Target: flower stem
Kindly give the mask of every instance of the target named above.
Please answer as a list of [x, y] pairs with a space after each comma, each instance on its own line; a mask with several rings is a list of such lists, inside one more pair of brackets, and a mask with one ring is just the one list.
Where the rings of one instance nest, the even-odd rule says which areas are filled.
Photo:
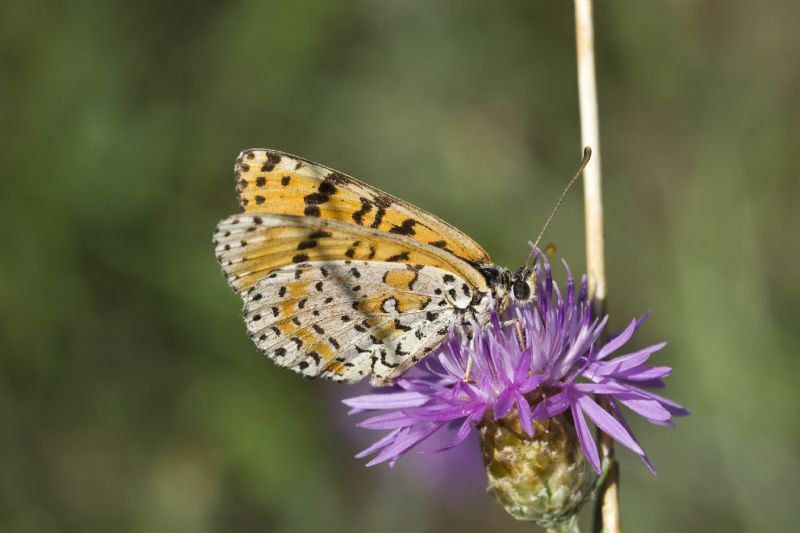
[[[594, 155], [584, 171], [584, 197], [588, 288], [595, 316], [605, 315], [607, 290], [605, 274], [601, 166], [599, 135], [599, 125], [595, 69], [592, 0], [574, 0], [575, 10], [577, 62], [582, 145], [591, 147]], [[613, 441], [607, 434], [600, 432], [600, 446], [604, 457], [610, 461], [609, 471], [599, 491], [595, 512], [595, 531], [606, 533], [620, 533], [618, 494], [618, 466], [614, 458]]]

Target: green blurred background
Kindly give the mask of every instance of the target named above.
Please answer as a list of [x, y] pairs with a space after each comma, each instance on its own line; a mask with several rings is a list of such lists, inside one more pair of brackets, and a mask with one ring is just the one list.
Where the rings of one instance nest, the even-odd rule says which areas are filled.
[[[375, 436], [353, 429], [338, 400], [354, 389], [303, 380], [261, 358], [243, 332], [239, 299], [229, 291], [214, 259], [210, 236], [217, 221], [236, 210], [232, 164], [239, 150], [249, 147], [275, 147], [333, 166], [436, 213], [478, 239], [501, 265], [517, 266], [580, 157], [571, 1], [456, 2], [452, 1], [158, 2], [157, 1], [4, 2], [0, 10], [0, 217], [5, 243], [0, 260], [0, 530], [12, 532], [148, 531], [399, 532], [537, 530], [506, 517], [484, 492], [476, 441], [446, 455], [403, 458], [395, 469], [365, 467], [351, 456]], [[797, 483], [800, 472], [798, 285], [798, 181], [795, 176], [800, 134], [800, 36], [796, 1], [601, 1], [596, 16], [609, 286], [613, 329], [649, 309], [655, 312], [635, 343], [670, 342], [654, 360], [675, 367], [668, 394], [695, 412], [674, 430], [636, 423], [634, 429], [661, 473], [653, 478], [633, 455], [621, 450], [623, 521], [627, 531], [788, 531], [798, 526]], [[584, 264], [581, 193], [571, 193], [547, 238], [578, 271]]]

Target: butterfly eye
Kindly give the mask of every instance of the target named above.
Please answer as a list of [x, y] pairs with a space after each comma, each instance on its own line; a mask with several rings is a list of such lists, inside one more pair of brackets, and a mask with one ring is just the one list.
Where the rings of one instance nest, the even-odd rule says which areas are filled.
[[521, 280], [517, 279], [519, 280], [514, 281], [512, 291], [513, 289], [513, 295], [515, 300], [523, 301], [528, 300], [531, 294], [531, 289], [529, 285], [526, 280]]

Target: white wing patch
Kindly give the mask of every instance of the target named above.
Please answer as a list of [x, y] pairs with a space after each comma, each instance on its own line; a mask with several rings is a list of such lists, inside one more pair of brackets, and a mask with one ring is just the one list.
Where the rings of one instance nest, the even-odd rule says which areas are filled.
[[345, 261], [308, 262], [282, 267], [266, 275], [245, 293], [245, 320], [249, 334], [259, 349], [281, 366], [289, 368], [308, 377], [322, 377], [336, 381], [357, 381], [370, 374], [374, 384], [383, 384], [395, 378], [441, 343], [453, 325], [457, 324], [473, 299], [472, 291], [464, 281], [452, 273], [437, 267], [373, 261]]

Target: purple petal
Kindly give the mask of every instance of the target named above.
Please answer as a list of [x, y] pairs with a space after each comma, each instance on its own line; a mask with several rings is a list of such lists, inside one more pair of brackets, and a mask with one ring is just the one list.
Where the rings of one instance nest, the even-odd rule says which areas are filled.
[[[609, 400], [609, 403], [614, 414], [614, 415], [629, 433], [633, 435], [632, 431], [618, 406], [616, 404], [613, 400]], [[654, 467], [645, 453], [644, 452], [639, 456], [653, 475], [658, 475]], [[638, 445], [638, 439], [637, 442]]]
[[537, 404], [531, 416], [534, 419], [542, 420], [556, 416], [570, 407], [567, 392], [564, 391], [553, 396]]
[[637, 389], [641, 394], [649, 398], [656, 400], [668, 410], [672, 416], [687, 416], [691, 414], [689, 410], [677, 403], [662, 396], [649, 391], [645, 391], [640, 389]]
[[619, 356], [609, 361], [596, 363], [591, 366], [598, 368], [594, 371], [598, 375], [610, 375], [616, 373], [625, 371], [638, 366], [647, 361], [652, 354], [664, 347], [667, 343], [664, 342], [651, 346], [630, 354]]
[[408, 409], [402, 413], [406, 415], [411, 419], [417, 421], [432, 421], [447, 422], [468, 416], [478, 410], [484, 410], [485, 406], [483, 404], [471, 402], [459, 402], [452, 405], [438, 405], [434, 407], [427, 407]]
[[615, 374], [614, 377], [621, 380], [640, 381], [648, 381], [658, 379], [662, 379], [670, 375], [672, 371], [672, 367], [663, 366], [659, 366], [641, 365], [641, 366], [634, 368]]
[[513, 406], [514, 397], [511, 390], [509, 388], [505, 388], [497, 398], [495, 401], [494, 414], [496, 420], [504, 417], [509, 414]]
[[603, 359], [626, 343], [631, 338], [637, 327], [637, 322], [634, 318], [623, 332], [618, 335], [612, 340], [602, 347], [597, 356], [598, 361]]
[[532, 437], [534, 433], [530, 406], [527, 400], [518, 391], [515, 395], [518, 410], [518, 414], [522, 428], [528, 436]]
[[541, 375], [534, 375], [526, 378], [519, 387], [520, 392], [525, 393], [531, 392], [536, 389], [545, 381], [545, 377]]
[[529, 348], [523, 351], [514, 373], [514, 383], [520, 384], [524, 382], [528, 376], [531, 367], [532, 359], [532, 350]]
[[352, 408], [360, 410], [381, 409], [400, 409], [410, 407], [417, 407], [426, 403], [431, 398], [427, 395], [418, 392], [407, 391], [382, 394], [375, 394], [365, 395], [343, 399], [342, 403]]
[[671, 416], [670, 412], [657, 401], [649, 399], [644, 399], [640, 397], [631, 397], [631, 395], [615, 395], [615, 398], [621, 403], [649, 421], [657, 421], [661, 422], [669, 420]]
[[473, 419], [467, 418], [462, 424], [451, 442], [443, 447], [437, 449], [421, 451], [417, 453], [426, 454], [438, 453], [452, 448], [463, 442], [469, 435], [476, 423]]
[[388, 445], [395, 440], [396, 437], [402, 428], [398, 428], [389, 433], [385, 436], [367, 448], [355, 455], [355, 458], [363, 458]]
[[416, 420], [399, 411], [395, 411], [388, 413], [374, 416], [366, 419], [357, 424], [357, 427], [361, 427], [371, 429], [394, 429], [400, 427], [412, 425]]
[[572, 403], [571, 408], [573, 419], [575, 423], [576, 431], [580, 445], [588, 461], [598, 475], [601, 473], [600, 460], [596, 444], [589, 428], [578, 405]]
[[587, 395], [582, 395], [577, 398], [577, 403], [590, 419], [601, 429], [610, 436], [639, 455], [644, 453], [633, 437], [617, 420]]
[[367, 463], [368, 467], [392, 460], [397, 458], [417, 445], [443, 426], [443, 423], [425, 423], [413, 428], [407, 428], [399, 433], [393, 443], [385, 448], [375, 457]]

